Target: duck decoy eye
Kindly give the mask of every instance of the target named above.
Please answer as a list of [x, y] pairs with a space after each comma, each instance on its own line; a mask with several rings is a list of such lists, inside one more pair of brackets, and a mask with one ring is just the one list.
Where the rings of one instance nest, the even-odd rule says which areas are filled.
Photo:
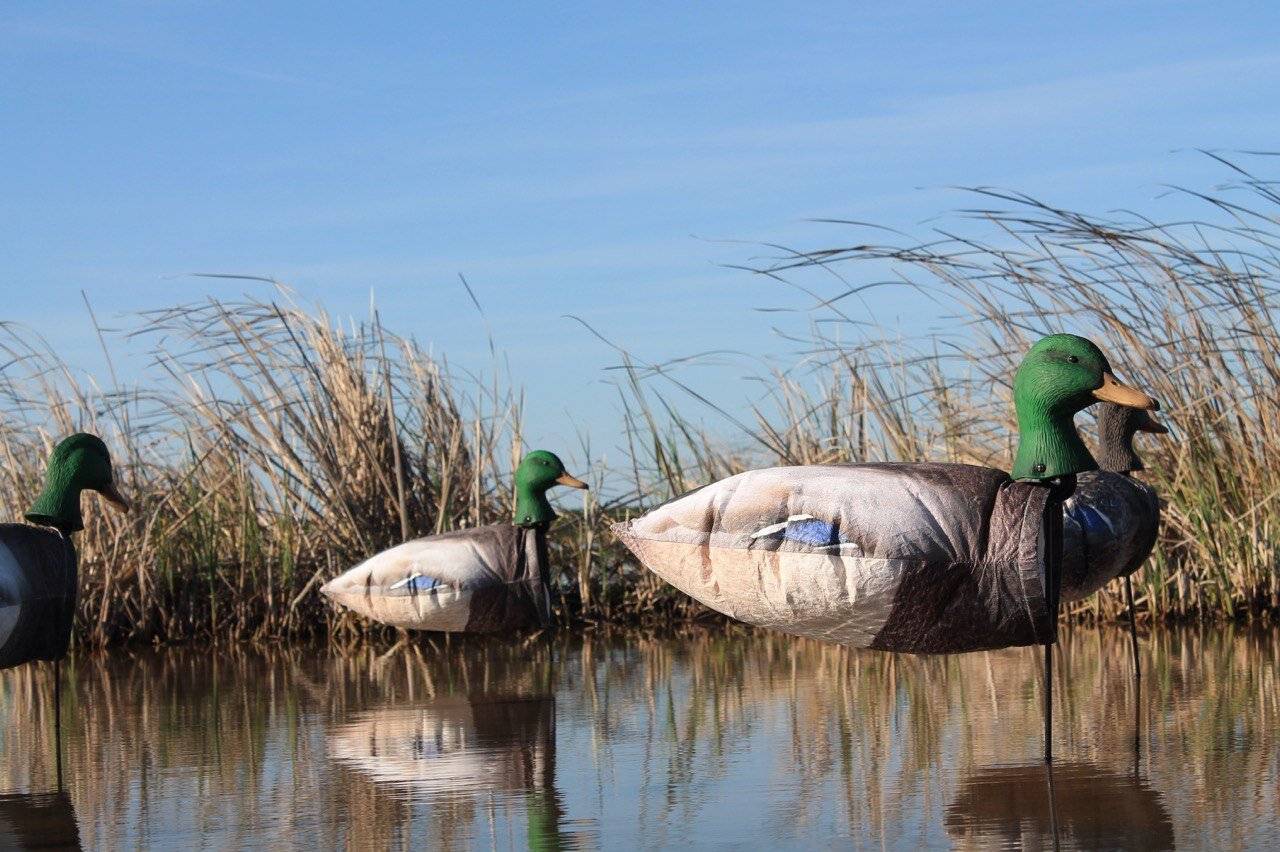
[[1070, 363], [1079, 363], [1080, 360], [1078, 356], [1071, 355], [1067, 357]]

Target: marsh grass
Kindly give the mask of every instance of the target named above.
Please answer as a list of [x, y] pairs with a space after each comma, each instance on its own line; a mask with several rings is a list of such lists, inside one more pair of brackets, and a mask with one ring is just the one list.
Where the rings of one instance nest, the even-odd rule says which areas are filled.
[[[748, 267], [805, 293], [809, 333], [795, 337], [795, 363], [758, 369], [759, 395], [745, 413], [718, 408], [671, 365], [642, 364], [622, 348], [616, 368], [620, 423], [603, 448], [623, 451], [623, 466], [591, 469], [592, 490], [554, 526], [551, 544], [561, 618], [588, 621], [668, 621], [708, 617], [708, 612], [639, 567], [608, 532], [608, 524], [704, 483], [758, 465], [929, 459], [1009, 467], [1014, 446], [1010, 380], [1022, 351], [1041, 334], [1071, 330], [1098, 340], [1122, 376], [1158, 395], [1173, 435], [1143, 445], [1149, 476], [1167, 502], [1158, 552], [1136, 579], [1144, 618], [1247, 617], [1280, 610], [1275, 570], [1280, 528], [1280, 335], [1273, 321], [1280, 275], [1274, 186], [1239, 170], [1240, 184], [1202, 198], [1216, 220], [1161, 225], [1136, 217], [1117, 222], [1061, 210], [1017, 194], [976, 191], [984, 203], [929, 239], [786, 252]], [[87, 644], [323, 634], [339, 641], [394, 633], [330, 609], [316, 591], [322, 582], [372, 553], [408, 537], [501, 521], [511, 512], [510, 474], [523, 451], [521, 397], [497, 366], [484, 378], [463, 373], [383, 326], [375, 311], [367, 322], [338, 322], [275, 287], [268, 298], [195, 302], [143, 314], [127, 336], [154, 358], [146, 387], [121, 384], [110, 356], [116, 332], [99, 331], [104, 386], [72, 369], [32, 330], [0, 323], [0, 511], [17, 519], [41, 487], [43, 461], [58, 438], [82, 428], [104, 435], [137, 511], [124, 517], [90, 506], [79, 542], [83, 580], [76, 636]], [[856, 304], [863, 291], [881, 284], [887, 270], [894, 285], [933, 301], [955, 331], [947, 334], [889, 334]], [[1080, 619], [1110, 619], [1119, 614], [1122, 598], [1111, 588], [1073, 610]], [[709, 409], [727, 425], [712, 430], [700, 416]]]

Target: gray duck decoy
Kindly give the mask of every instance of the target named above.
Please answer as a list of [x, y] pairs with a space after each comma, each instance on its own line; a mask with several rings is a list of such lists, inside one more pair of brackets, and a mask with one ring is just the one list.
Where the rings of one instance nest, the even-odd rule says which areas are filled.
[[1155, 488], [1132, 475], [1146, 468], [1132, 444], [1136, 433], [1166, 434], [1169, 430], [1146, 411], [1104, 403], [1098, 409], [1098, 444], [1095, 456], [1099, 469], [1078, 475], [1076, 492], [1064, 503], [1064, 542], [1062, 600], [1068, 602], [1083, 600], [1114, 579], [1123, 577], [1136, 678], [1140, 675], [1131, 575], [1148, 559], [1158, 539], [1160, 504]]
[[70, 536], [83, 528], [80, 504], [82, 491], [95, 491], [120, 510], [128, 510], [128, 504], [116, 488], [110, 454], [101, 439], [88, 433], [75, 434], [58, 443], [49, 459], [44, 489], [25, 516], [28, 524], [0, 524], [0, 670], [39, 660], [59, 662], [68, 650], [77, 597], [77, 557]]
[[509, 631], [531, 626], [545, 627], [551, 620], [546, 532], [556, 515], [545, 495], [556, 484], [585, 490], [588, 484], [567, 473], [561, 460], [549, 451], [535, 450], [525, 456], [515, 473], [516, 502], [513, 522], [453, 531], [406, 542], [372, 556], [324, 585], [320, 591], [334, 602], [377, 621], [405, 629], [452, 632], [487, 633]]

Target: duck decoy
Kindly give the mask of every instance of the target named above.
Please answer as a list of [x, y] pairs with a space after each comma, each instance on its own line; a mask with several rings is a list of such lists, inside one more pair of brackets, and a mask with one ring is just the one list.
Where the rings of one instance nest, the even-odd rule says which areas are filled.
[[36, 660], [60, 662], [68, 650], [77, 596], [77, 555], [69, 537], [83, 528], [80, 503], [82, 491], [96, 491], [117, 509], [128, 510], [128, 504], [116, 488], [110, 454], [101, 438], [83, 432], [66, 438], [55, 447], [48, 463], [44, 489], [25, 516], [28, 524], [0, 524], [0, 670]]
[[68, 651], [75, 614], [78, 585], [77, 556], [69, 536], [83, 529], [80, 500], [83, 490], [96, 491], [117, 509], [128, 511], [128, 503], [117, 490], [109, 451], [102, 440], [88, 433], [77, 433], [58, 443], [49, 459], [43, 491], [25, 515], [28, 524], [0, 524], [0, 670], [39, 660], [53, 661], [55, 749], [58, 785], [61, 790], [61, 689], [60, 662]]
[[1076, 492], [1065, 503], [1062, 601], [1069, 602], [1083, 600], [1117, 578], [1129, 576], [1141, 566], [1153, 549], [1157, 539], [1160, 505], [1154, 488], [1131, 475], [1145, 468], [1133, 445], [1134, 434], [1139, 431], [1163, 435], [1169, 431], [1146, 411], [1104, 403], [1098, 407], [1099, 439], [1095, 456], [1099, 469], [1078, 475]]
[[1161, 507], [1155, 488], [1132, 475], [1145, 468], [1132, 443], [1136, 433], [1166, 434], [1169, 430], [1145, 411], [1103, 402], [1098, 408], [1098, 442], [1096, 456], [1099, 470], [1079, 474], [1075, 493], [1064, 503], [1064, 544], [1062, 601], [1073, 602], [1085, 599], [1115, 578], [1124, 578], [1135, 677], [1140, 679], [1140, 672], [1131, 576], [1146, 560], [1156, 545]]
[[1059, 333], [1036, 342], [1022, 362], [1013, 382], [1020, 441], [1012, 473], [968, 464], [894, 463], [779, 467], [749, 471], [699, 488], [613, 530], [646, 567], [711, 609], [752, 624], [856, 647], [919, 653], [949, 653], [1039, 644], [1046, 648], [1046, 759], [1051, 758], [1051, 647], [1056, 638], [1062, 547], [1062, 504], [1075, 486], [1075, 475], [1098, 467], [1073, 425], [1073, 415], [1099, 400], [1147, 410], [1159, 406], [1150, 396], [1118, 382], [1099, 347], [1082, 337]]
[[537, 449], [524, 457], [515, 473], [516, 500], [513, 523], [465, 529], [409, 541], [375, 555], [325, 584], [320, 591], [333, 601], [377, 621], [405, 629], [453, 632], [493, 632], [548, 625], [551, 619], [546, 531], [556, 516], [545, 493], [557, 484], [586, 490], [588, 484], [567, 473], [561, 460], [553, 453]]

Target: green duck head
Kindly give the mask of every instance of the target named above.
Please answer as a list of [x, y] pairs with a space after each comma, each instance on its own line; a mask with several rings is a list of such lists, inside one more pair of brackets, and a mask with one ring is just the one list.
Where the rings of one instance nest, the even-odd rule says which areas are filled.
[[116, 508], [127, 512], [128, 504], [115, 487], [113, 469], [109, 452], [103, 441], [92, 434], [79, 433], [66, 438], [56, 446], [48, 462], [44, 489], [25, 516], [32, 523], [56, 528], [66, 535], [83, 529], [80, 507], [80, 495], [83, 490], [97, 491]]
[[1076, 413], [1097, 401], [1104, 401], [1128, 408], [1147, 410], [1159, 409], [1158, 402], [1149, 396], [1119, 382], [1112, 373], [1109, 362], [1098, 347], [1086, 339], [1072, 334], [1056, 334], [1042, 339], [1032, 347], [1018, 369], [1014, 382], [1014, 398], [1019, 430], [1019, 443], [1012, 476], [1020, 480], [1046, 480], [1097, 469], [1097, 464], [1075, 429], [1073, 418]]
[[567, 473], [561, 460], [553, 453], [543, 450], [535, 450], [526, 455], [515, 472], [516, 503], [514, 523], [519, 526], [534, 526], [552, 521], [556, 516], [546, 497], [546, 491], [557, 484], [587, 490], [588, 484]]

